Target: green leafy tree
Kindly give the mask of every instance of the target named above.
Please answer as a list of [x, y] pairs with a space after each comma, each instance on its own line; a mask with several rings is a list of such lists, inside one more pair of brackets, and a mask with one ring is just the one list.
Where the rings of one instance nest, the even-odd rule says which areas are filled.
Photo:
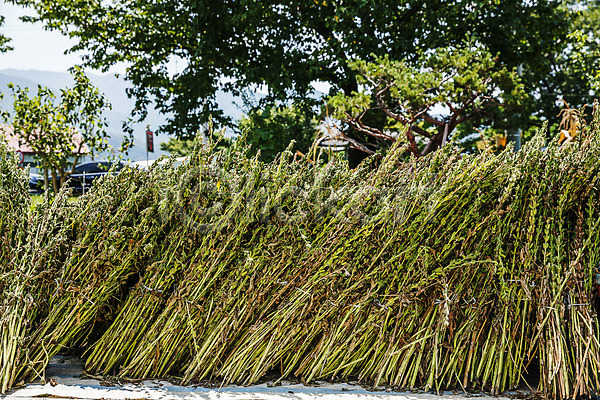
[[222, 150], [230, 147], [233, 143], [234, 139], [225, 137], [225, 129], [215, 132], [212, 119], [209, 119], [209, 122], [204, 126], [202, 131], [198, 131], [193, 138], [171, 138], [166, 142], [161, 143], [160, 146], [161, 150], [168, 152], [172, 155], [183, 157], [192, 155], [196, 146], [201, 146], [209, 142], [214, 143], [214, 150]]
[[[382, 141], [389, 144], [399, 139], [406, 139], [408, 151], [417, 157], [434, 151], [453, 138], [457, 126], [470, 121], [488, 125], [494, 123], [494, 117], [502, 119], [498, 107], [514, 111], [523, 103], [525, 96], [517, 74], [500, 65], [488, 51], [471, 43], [467, 43], [459, 48], [445, 48], [425, 53], [416, 62], [394, 61], [386, 57], [377, 58], [375, 62], [357, 61], [350, 63], [357, 73], [359, 81], [366, 90], [348, 95], [340, 93], [329, 99], [335, 111], [334, 116], [346, 123], [355, 131], [378, 141], [368, 147], [349, 137], [351, 145], [373, 155]], [[399, 127], [403, 127], [404, 138], [398, 137]]]
[[13, 127], [14, 133], [17, 137], [20, 145], [28, 144], [38, 161], [43, 171], [45, 191], [49, 185], [49, 174], [51, 174], [53, 187], [56, 193], [59, 187], [59, 175], [66, 165], [65, 159], [72, 153], [73, 143], [72, 131], [70, 131], [64, 115], [55, 104], [56, 96], [49, 88], [38, 86], [36, 95], [30, 97], [28, 88], [23, 89], [10, 83], [9, 87], [12, 91], [14, 100], [13, 107], [13, 112], [10, 116], [10, 121]]
[[294, 149], [306, 153], [312, 144], [317, 131], [317, 122], [311, 115], [310, 109], [306, 106], [298, 105], [291, 105], [287, 106], [268, 106], [262, 109], [255, 109], [249, 112], [247, 116], [240, 121], [238, 129], [245, 133], [247, 143], [252, 145], [251, 154], [255, 154], [260, 150], [260, 159], [267, 162], [274, 160], [279, 153], [286, 149], [290, 142], [294, 140]]
[[45, 189], [48, 190], [50, 178], [55, 194], [66, 181], [80, 158], [84, 154], [85, 146], [91, 151], [102, 151], [108, 148], [107, 135], [105, 130], [106, 122], [101, 113], [110, 106], [102, 94], [93, 86], [80, 68], [76, 67], [71, 70], [76, 84], [71, 88], [62, 89], [60, 102], [56, 101], [56, 96], [50, 89], [39, 86], [35, 95], [30, 95], [29, 89], [9, 84], [14, 100], [12, 113], [8, 113], [5, 117], [12, 125], [20, 145], [28, 144], [35, 155], [43, 172]]
[[[13, 48], [7, 44], [12, 40], [10, 38], [2, 34], [0, 34], [0, 53], [4, 53], [13, 50]], [[5, 21], [5, 17], [0, 15], [0, 28], [2, 27]], [[0, 91], [0, 100], [4, 99], [3, 98], [3, 95]]]
[[[264, 84], [270, 92], [263, 104], [294, 99], [309, 99], [313, 81], [330, 82], [334, 92], [341, 91], [348, 95], [359, 88], [355, 72], [347, 62], [356, 59], [372, 61], [389, 53], [391, 60], [415, 61], [420, 51], [449, 46], [459, 46], [468, 34], [498, 56], [498, 62], [510, 69], [523, 64], [526, 91], [538, 94], [532, 98], [528, 113], [546, 113], [550, 110], [556, 111], [556, 99], [562, 95], [557, 91], [556, 54], [562, 54], [569, 44], [567, 40], [573, 11], [563, 0], [541, 0], [465, 1], [442, 2], [435, 0], [353, 0], [349, 1], [307, 0], [274, 1], [228, 0], [215, 2], [207, 0], [158, 1], [34, 0], [9, 0], [14, 3], [33, 7], [38, 15], [27, 20], [42, 20], [50, 29], [58, 29], [78, 41], [72, 50], [85, 52], [87, 65], [106, 70], [116, 63], [125, 62], [128, 66], [126, 77], [132, 84], [129, 94], [136, 98], [135, 116], [142, 118], [151, 102], [171, 118], [162, 130], [181, 136], [192, 136], [212, 113], [218, 123], [226, 121], [216, 104], [215, 93], [220, 88], [237, 94], [241, 89]], [[173, 75], [167, 67], [175, 61], [182, 69]]]
[[[90, 150], [92, 158], [94, 158], [94, 153], [103, 151], [109, 148], [108, 139], [109, 137], [106, 131], [108, 124], [106, 120], [103, 116], [103, 113], [111, 109], [111, 105], [103, 94], [95, 87], [91, 83], [80, 66], [74, 66], [70, 70], [74, 80], [74, 85], [70, 88], [61, 89], [61, 93], [62, 105], [67, 122], [72, 127], [81, 135], [82, 139], [80, 146], [75, 152], [77, 157], [81, 154], [81, 147], [85, 143]], [[76, 166], [77, 158], [76, 158], [73, 168]]]
[[[3, 53], [8, 51], [13, 50], [13, 48], [7, 44], [11, 41], [11, 39], [4, 35], [0, 34], [0, 53]], [[0, 16], [0, 27], [4, 26], [5, 18], [4, 16]]]
[[[581, 107], [585, 104], [591, 104], [593, 97], [600, 92], [600, 69], [597, 64], [600, 59], [600, 3], [594, 0], [580, 2], [577, 13], [573, 20], [573, 29], [569, 35], [572, 45], [570, 51], [561, 57], [561, 61], [568, 66], [562, 72], [564, 76], [563, 83], [570, 91], [564, 90], [563, 100], [575, 108]], [[589, 86], [594, 90], [591, 94], [588, 90]]]
[[[160, 146], [161, 150], [168, 152], [169, 154], [181, 157], [186, 157], [191, 155], [198, 144], [202, 145], [202, 138], [197, 136], [195, 139], [186, 139], [171, 138], [166, 142], [161, 143]], [[207, 134], [207, 139], [217, 143], [214, 147], [215, 151], [223, 150], [232, 146], [234, 139], [223, 137], [224, 130], [220, 132]]]
[[165, 151], [173, 155], [182, 156], [189, 156], [193, 151], [197, 143], [195, 139], [183, 139], [171, 138], [166, 142], [160, 144], [161, 150]]

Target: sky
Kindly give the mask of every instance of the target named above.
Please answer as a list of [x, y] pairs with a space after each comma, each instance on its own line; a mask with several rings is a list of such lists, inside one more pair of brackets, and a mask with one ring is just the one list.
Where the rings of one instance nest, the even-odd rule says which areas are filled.
[[[45, 31], [41, 23], [34, 24], [21, 22], [18, 17], [25, 15], [31, 15], [35, 12], [22, 7], [6, 3], [0, 0], [0, 15], [6, 16], [5, 23], [0, 29], [0, 33], [12, 39], [9, 44], [15, 50], [0, 54], [0, 70], [6, 69], [35, 70], [58, 72], [66, 72], [72, 66], [81, 62], [79, 54], [63, 54], [76, 42], [56, 31]], [[330, 87], [328, 83], [316, 82], [313, 85], [315, 89], [323, 93], [327, 93]], [[110, 68], [107, 73], [115, 73], [124, 74], [126, 68], [124, 63]], [[173, 64], [168, 67], [171, 72], [177, 72], [182, 69], [182, 65]], [[265, 94], [267, 88], [256, 88], [257, 92]], [[99, 75], [104, 74], [100, 71], [85, 70]]]
[[[34, 24], [21, 22], [18, 17], [34, 13], [22, 7], [6, 3], [0, 0], [0, 15], [6, 16], [5, 23], [0, 29], [0, 33], [12, 39], [9, 44], [15, 50], [0, 54], [0, 70], [6, 69], [37, 70], [57, 72], [66, 72], [72, 66], [80, 63], [80, 56], [76, 54], [63, 54], [76, 42], [56, 31], [45, 31], [42, 24]], [[109, 73], [124, 72], [124, 66], [112, 67]], [[93, 73], [101, 74], [100, 70]]]

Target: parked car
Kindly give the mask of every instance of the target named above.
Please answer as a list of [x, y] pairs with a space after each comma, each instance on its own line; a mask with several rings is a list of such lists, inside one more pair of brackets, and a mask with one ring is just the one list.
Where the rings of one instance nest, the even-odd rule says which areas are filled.
[[[130, 164], [131, 166], [146, 170], [151, 166], [158, 162], [159, 165], [163, 165], [171, 161], [170, 157], [159, 159], [155, 159], [147, 161], [146, 160], [133, 162]], [[189, 161], [189, 156], [176, 157], [172, 162], [172, 167], [177, 167]]]
[[28, 190], [30, 194], [40, 194], [44, 192], [44, 180], [42, 175], [30, 172], [29, 175], [29, 188]]
[[93, 161], [80, 164], [76, 166], [74, 172], [70, 175], [68, 183], [73, 190], [74, 193], [85, 193], [92, 185], [94, 181], [110, 172], [112, 167], [113, 172], [119, 171], [125, 167], [127, 163], [119, 161], [102, 160], [104, 161]]

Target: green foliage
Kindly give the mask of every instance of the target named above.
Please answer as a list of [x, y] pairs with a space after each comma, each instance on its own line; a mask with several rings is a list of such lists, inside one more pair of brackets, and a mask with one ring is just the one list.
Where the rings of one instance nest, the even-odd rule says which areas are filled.
[[[584, 0], [577, 6], [577, 13], [574, 17], [572, 23], [573, 29], [569, 35], [570, 42], [572, 43], [572, 48], [564, 57], [568, 67], [564, 72], [565, 78], [572, 87], [572, 92], [563, 98], [570, 106], [578, 108], [586, 103], [591, 104], [591, 95], [585, 96], [587, 87], [590, 86], [595, 92], [595, 94], [600, 93], [600, 68], [598, 68], [598, 61], [600, 58], [600, 3], [594, 0]], [[581, 102], [581, 96], [584, 96], [585, 102]], [[576, 95], [578, 91], [580, 98]]]
[[36, 95], [30, 97], [28, 88], [15, 87], [12, 83], [8, 85], [12, 92], [14, 100], [12, 113], [9, 120], [18, 139], [20, 145], [26, 144], [30, 146], [43, 171], [46, 191], [48, 187], [48, 174], [52, 173], [52, 182], [55, 190], [59, 188], [57, 173], [67, 168], [67, 160], [73, 151], [73, 132], [69, 130], [65, 116], [55, 104], [55, 95], [50, 89], [39, 86]]
[[[557, 127], [560, 122], [559, 113], [564, 104], [562, 100], [566, 101], [570, 107], [579, 108], [593, 103], [594, 98], [598, 96], [597, 69], [600, 47], [600, 10], [599, 3], [595, 0], [566, 1], [570, 11], [565, 17], [566, 26], [561, 27], [566, 37], [560, 39], [563, 43], [563, 50], [538, 58], [541, 64], [532, 72], [542, 75], [547, 75], [538, 89], [534, 86], [527, 84], [527, 90], [537, 98], [532, 102], [527, 105], [525, 114], [532, 116], [532, 120], [541, 118], [549, 121], [551, 127]], [[527, 83], [530, 73], [529, 66], [524, 66], [524, 78]], [[551, 132], [557, 132], [551, 128]]]
[[310, 108], [292, 105], [290, 106], [268, 106], [263, 109], [256, 109], [251, 111], [239, 122], [238, 129], [244, 133], [246, 142], [252, 146], [251, 151], [253, 155], [260, 151], [260, 160], [267, 162], [273, 161], [279, 154], [285, 150], [292, 140], [295, 142], [292, 149], [307, 153], [315, 138], [317, 130], [317, 122], [311, 116]]
[[533, 364], [540, 380], [534, 389], [546, 398], [578, 398], [596, 395], [600, 360], [599, 323], [591, 302], [600, 254], [600, 121], [597, 109], [593, 123], [586, 128], [586, 139], [560, 146], [540, 133], [520, 151], [464, 155], [449, 146], [426, 157], [405, 162], [399, 146], [393, 147], [375, 169], [366, 164], [350, 170], [345, 163], [295, 161], [289, 151], [270, 164], [249, 156], [242, 140], [225, 150], [216, 151], [214, 141], [198, 147], [181, 167], [154, 164], [149, 171], [129, 169], [105, 177], [89, 192], [69, 204], [63, 191], [52, 204], [42, 203], [30, 212], [23, 199], [25, 177], [12, 156], [8, 165], [0, 144], [0, 195], [15, 194], [16, 210], [11, 202], [0, 202], [0, 223], [15, 216], [24, 226], [19, 240], [0, 241], [0, 251], [9, 261], [0, 265], [0, 290], [0, 314], [0, 392], [22, 382], [37, 380], [52, 357], [64, 350], [83, 354], [87, 373], [137, 379], [179, 377], [184, 384], [202, 382], [253, 384], [277, 372], [281, 379], [357, 381], [370, 386], [417, 390], [484, 390], [496, 395], [517, 388]]
[[224, 137], [225, 130], [216, 133], [213, 129], [212, 121], [209, 121], [207, 132], [197, 134], [195, 138], [191, 139], [183, 138], [184, 139], [175, 138], [171, 138], [166, 142], [160, 143], [161, 150], [168, 152], [172, 155], [180, 157], [186, 157], [192, 155], [193, 151], [199, 146], [205, 146], [207, 141], [214, 142], [218, 142], [218, 145], [214, 149], [221, 150], [231, 147], [233, 145], [234, 139]]
[[[43, 171], [46, 191], [49, 185], [49, 174], [52, 181], [52, 186], [56, 194], [72, 172], [80, 156], [84, 154], [84, 143], [92, 153], [106, 150], [108, 146], [106, 128], [107, 124], [102, 115], [103, 111], [110, 108], [104, 96], [92, 85], [80, 67], [74, 67], [71, 72], [75, 81], [73, 88], [61, 89], [60, 102], [56, 103], [56, 96], [50, 89], [39, 86], [36, 95], [30, 96], [28, 87], [24, 89], [9, 83], [14, 100], [12, 113], [7, 113], [5, 119], [10, 122], [20, 144], [26, 144], [31, 148]], [[76, 134], [80, 136], [80, 140], [75, 139]], [[72, 155], [74, 160], [69, 160]], [[66, 170], [71, 166], [71, 171]]]
[[[173, 117], [163, 129], [178, 136], [191, 136], [212, 114], [217, 122], [225, 121], [216, 104], [215, 93], [219, 88], [236, 93], [241, 89], [258, 85], [267, 85], [270, 100], [308, 99], [313, 81], [329, 82], [335, 92], [342, 91], [348, 95], [357, 89], [356, 73], [347, 64], [347, 60], [360, 59], [370, 61], [388, 54], [392, 60], [415, 61], [420, 51], [448, 46], [459, 46], [468, 35], [499, 56], [499, 63], [510, 69], [523, 64], [526, 92], [540, 94], [532, 98], [528, 113], [557, 114], [555, 102], [564, 89], [558, 83], [556, 56], [568, 49], [569, 17], [574, 11], [561, 0], [542, 0], [466, 1], [410, 0], [392, 1], [370, 0], [349, 2], [305, 0], [280, 1], [272, 0], [257, 2], [253, 0], [224, 1], [186, 0], [174, 2], [142, 0], [133, 2], [78, 0], [9, 0], [14, 3], [33, 7], [39, 15], [26, 19], [43, 21], [49, 28], [58, 29], [77, 41], [74, 49], [85, 52], [88, 65], [106, 70], [116, 63], [124, 62], [129, 66], [125, 77], [134, 85], [129, 93], [138, 99], [134, 115], [143, 117], [146, 108], [153, 100], [159, 110]], [[177, 61], [181, 69], [172, 75], [166, 67]]]
[[[9, 45], [8, 44], [11, 40], [10, 38], [4, 35], [0, 34], [0, 53], [3, 53], [9, 51], [14, 49]], [[5, 19], [5, 17], [1, 15], [0, 16], [0, 29], [4, 23]]]
[[600, 70], [596, 68], [597, 60], [600, 56], [600, 50], [595, 42], [594, 38], [587, 35], [581, 30], [578, 30], [571, 33], [570, 36], [574, 43], [574, 49], [572, 54], [573, 66], [574, 71], [576, 72], [584, 79], [591, 82], [593, 89], [597, 91], [600, 89]]
[[[9, 149], [0, 135], [0, 244], [0, 275], [2, 275], [9, 264], [11, 256], [8, 252], [10, 248], [15, 249], [23, 237], [23, 231], [26, 225], [26, 216], [30, 200], [28, 193], [27, 174], [24, 170], [18, 167], [18, 162], [13, 150]], [[8, 290], [8, 288], [2, 286], [2, 280], [0, 277], [0, 291]]]
[[70, 70], [74, 80], [74, 86], [70, 88], [61, 89], [61, 107], [65, 115], [68, 124], [78, 132], [82, 137], [83, 141], [89, 148], [93, 158], [94, 152], [101, 152], [105, 150], [109, 147], [106, 129], [108, 125], [106, 119], [102, 116], [104, 112], [112, 108], [105, 96], [95, 87], [91, 83], [80, 66], [74, 66]]
[[172, 155], [181, 156], [189, 156], [192, 152], [197, 143], [195, 140], [186, 139], [182, 139], [170, 138], [169, 141], [161, 143], [160, 146], [161, 150], [168, 152]]
[[[452, 138], [456, 143], [461, 137], [453, 133], [460, 124], [476, 121], [480, 129], [495, 123], [501, 123], [502, 117], [497, 108], [513, 113], [519, 109], [527, 98], [516, 72], [511, 71], [499, 64], [497, 59], [482, 47], [471, 43], [466, 43], [458, 48], [440, 48], [424, 53], [414, 62], [390, 60], [388, 56], [377, 58], [372, 62], [361, 60], [351, 62], [350, 66], [358, 73], [357, 80], [365, 90], [351, 95], [339, 93], [328, 100], [333, 107], [335, 116], [360, 133], [391, 142], [399, 139], [407, 142], [407, 148], [415, 157], [432, 152]], [[382, 113], [385, 120], [378, 126], [371, 125], [366, 120], [375, 113]], [[474, 131], [461, 131], [463, 136]]]

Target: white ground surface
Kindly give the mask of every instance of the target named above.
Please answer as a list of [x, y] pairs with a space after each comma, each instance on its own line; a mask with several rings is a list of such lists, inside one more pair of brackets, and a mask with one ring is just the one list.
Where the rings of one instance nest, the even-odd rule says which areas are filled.
[[283, 382], [281, 386], [272, 386], [268, 384], [256, 385], [247, 387], [229, 386], [218, 389], [188, 386], [180, 386], [162, 381], [145, 381], [139, 384], [112, 385], [102, 381], [81, 377], [83, 371], [81, 365], [77, 360], [57, 358], [52, 361], [46, 372], [46, 384], [30, 384], [7, 394], [5, 398], [11, 400], [38, 399], [139, 399], [174, 400], [187, 399], [210, 400], [320, 400], [439, 400], [443, 399], [460, 400], [472, 399], [491, 400], [508, 399], [481, 395], [471, 395], [447, 392], [440, 395], [428, 393], [401, 393], [389, 391], [370, 391], [358, 385], [321, 383], [311, 386]]

